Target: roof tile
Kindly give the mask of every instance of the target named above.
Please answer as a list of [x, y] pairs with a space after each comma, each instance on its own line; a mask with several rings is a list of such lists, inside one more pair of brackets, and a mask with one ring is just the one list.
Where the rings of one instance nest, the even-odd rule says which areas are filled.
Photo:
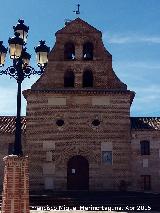
[[[0, 116], [0, 133], [13, 133], [15, 130], [15, 121], [16, 117], [14, 116]], [[22, 118], [21, 116], [22, 122], [22, 132], [24, 132], [26, 128], [26, 120], [24, 116]]]
[[131, 127], [132, 129], [141, 130], [160, 130], [160, 117], [131, 117]]
[[[137, 130], [160, 130], [160, 117], [131, 117], [131, 128]], [[0, 116], [0, 133], [14, 133], [15, 129], [15, 121], [16, 117], [14, 116]], [[22, 122], [22, 132], [25, 132], [26, 126], [26, 119], [24, 115], [22, 118], [21, 116]]]

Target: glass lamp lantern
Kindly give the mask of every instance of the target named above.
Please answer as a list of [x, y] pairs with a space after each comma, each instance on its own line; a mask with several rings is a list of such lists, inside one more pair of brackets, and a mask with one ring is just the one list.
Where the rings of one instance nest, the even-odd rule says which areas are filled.
[[22, 50], [23, 48], [24, 42], [22, 38], [20, 38], [20, 34], [16, 32], [15, 33], [15, 37], [9, 38], [8, 43], [9, 43], [9, 47], [10, 57], [12, 59], [18, 59], [21, 55]]
[[23, 62], [24, 65], [27, 66], [28, 66], [30, 61], [31, 56], [27, 51], [26, 53], [26, 49], [25, 47], [22, 51], [21, 55]]
[[45, 45], [45, 41], [42, 41], [41, 39], [40, 44], [41, 45], [38, 45], [35, 49], [37, 60], [37, 64], [39, 67], [43, 67], [47, 64], [48, 60], [48, 54], [50, 50], [50, 48]]
[[24, 24], [24, 20], [19, 19], [18, 22], [18, 24], [12, 28], [15, 30], [13, 31], [20, 34], [20, 38], [22, 38], [25, 43], [27, 42], [27, 38], [29, 29], [29, 27]]
[[0, 41], [0, 67], [3, 66], [4, 66], [6, 56], [7, 52], [7, 47], [6, 49], [3, 45], [3, 41]]

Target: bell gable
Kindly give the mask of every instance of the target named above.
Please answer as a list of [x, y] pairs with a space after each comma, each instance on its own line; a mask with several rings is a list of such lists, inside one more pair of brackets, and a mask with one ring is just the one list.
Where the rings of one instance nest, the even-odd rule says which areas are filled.
[[73, 89], [86, 89], [84, 88], [102, 89], [127, 90], [127, 86], [118, 78], [113, 70], [112, 65], [112, 55], [108, 52], [104, 46], [102, 39], [102, 33], [98, 30], [90, 25], [86, 22], [79, 18], [78, 18], [68, 23], [63, 29], [56, 32], [56, 41], [54, 46], [49, 55], [48, 64], [43, 74], [40, 78], [32, 87], [32, 89], [49, 90], [66, 88], [67, 87]]

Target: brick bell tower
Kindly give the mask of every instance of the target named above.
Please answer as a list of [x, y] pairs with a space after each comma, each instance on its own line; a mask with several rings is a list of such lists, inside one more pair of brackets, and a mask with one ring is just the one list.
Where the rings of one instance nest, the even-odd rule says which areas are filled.
[[112, 68], [112, 56], [105, 48], [102, 41], [102, 33], [78, 17], [77, 19], [67, 23], [65, 27], [56, 32], [56, 42], [49, 56], [49, 61], [44, 73], [36, 83], [30, 89], [23, 92], [27, 102], [27, 127], [26, 134], [28, 149], [30, 160], [30, 180], [31, 190], [119, 190], [122, 185], [127, 187], [127, 184], [131, 181], [130, 150], [130, 107], [134, 97], [134, 92], [127, 90], [127, 86], [119, 80]]

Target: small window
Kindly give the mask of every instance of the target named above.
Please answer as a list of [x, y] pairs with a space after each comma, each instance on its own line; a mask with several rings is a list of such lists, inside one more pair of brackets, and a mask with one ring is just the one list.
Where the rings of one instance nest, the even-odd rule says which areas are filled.
[[59, 118], [56, 122], [57, 126], [63, 126], [64, 124], [64, 120], [60, 119]]
[[85, 72], [84, 70], [83, 77], [83, 81], [82, 86], [85, 87], [93, 87], [93, 76], [92, 71], [88, 70], [86, 70]]
[[142, 185], [141, 186], [143, 190], [150, 190], [151, 188], [151, 176], [149, 175], [141, 175], [141, 181]]
[[67, 60], [74, 60], [75, 58], [75, 48], [74, 44], [69, 42], [70, 43], [66, 43], [64, 46], [64, 59]]
[[112, 165], [112, 151], [102, 151], [102, 163], [110, 165]]
[[100, 121], [98, 119], [94, 119], [92, 122], [92, 125], [95, 126], [99, 126], [100, 125]]
[[75, 77], [73, 71], [66, 71], [64, 75], [64, 87], [74, 87], [74, 83]]
[[14, 143], [9, 143], [8, 146], [8, 155], [9, 155], [13, 154], [14, 148]]
[[93, 44], [90, 42], [86, 42], [83, 46], [83, 59], [86, 60], [93, 60]]
[[141, 155], [150, 155], [150, 142], [148, 141], [141, 141], [140, 143], [141, 151]]

